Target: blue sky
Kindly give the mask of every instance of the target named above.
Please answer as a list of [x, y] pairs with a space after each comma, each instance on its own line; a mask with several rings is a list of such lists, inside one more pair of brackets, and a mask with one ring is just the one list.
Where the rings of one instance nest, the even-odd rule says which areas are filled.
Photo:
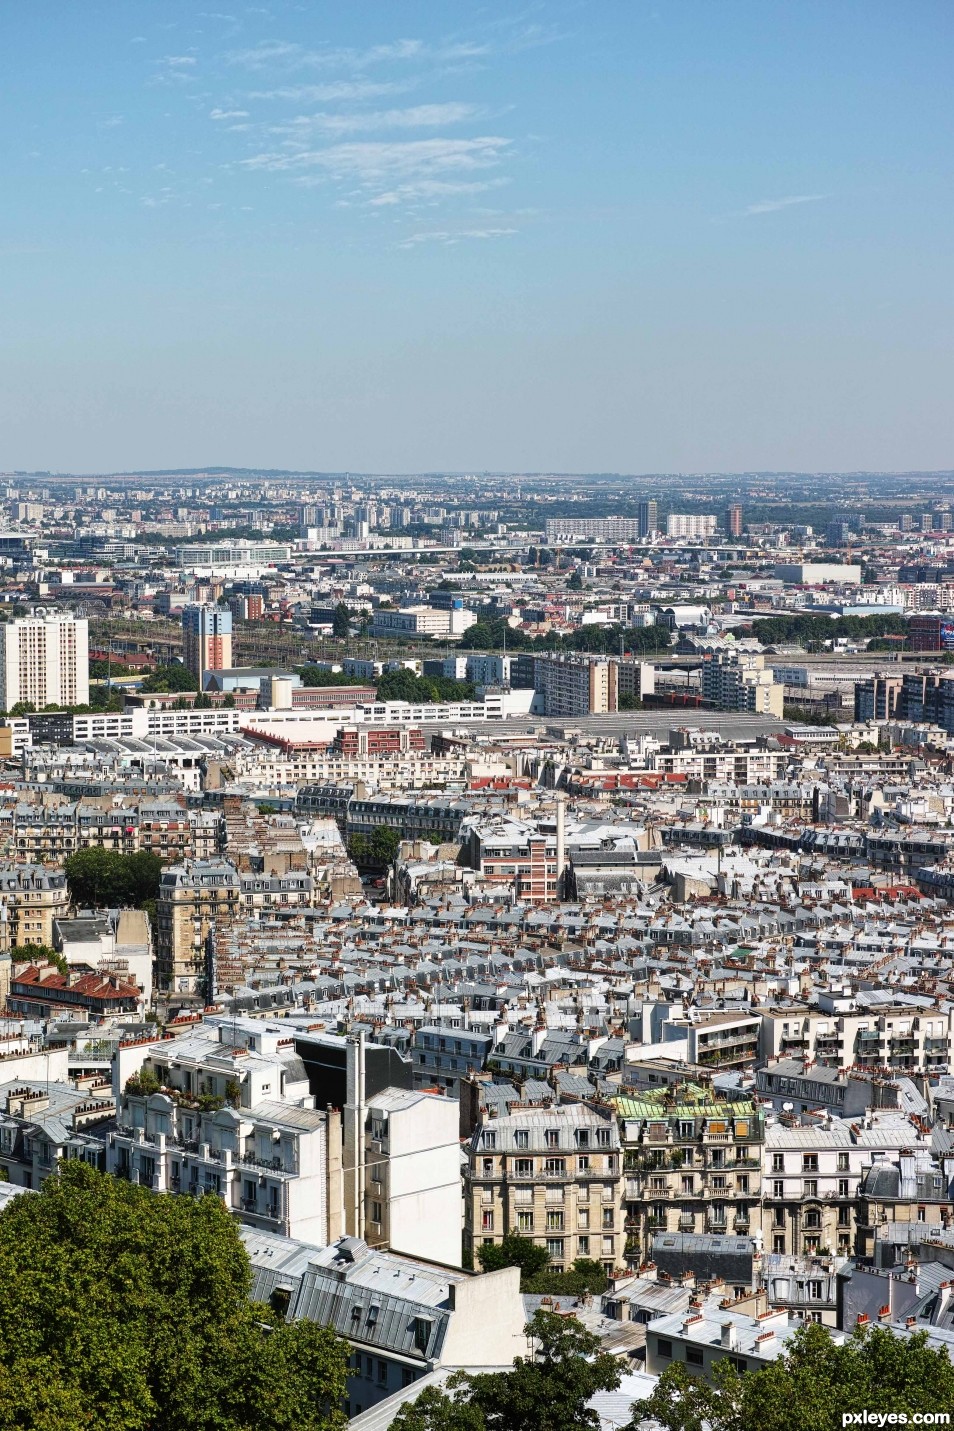
[[670, 471], [951, 467], [952, 460], [952, 4], [944, 0], [608, 0], [597, 3], [323, 3], [232, 5], [229, 0], [40, 0], [1, 8], [2, 224], [0, 231], [0, 467], [89, 471], [224, 463], [358, 471], [479, 470]]

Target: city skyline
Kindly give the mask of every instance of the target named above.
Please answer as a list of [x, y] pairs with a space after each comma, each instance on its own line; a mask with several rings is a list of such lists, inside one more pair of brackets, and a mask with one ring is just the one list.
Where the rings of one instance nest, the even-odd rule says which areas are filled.
[[6, 106], [5, 363], [1, 463], [9, 469], [111, 471], [225, 464], [326, 471], [861, 471], [946, 469], [950, 464], [949, 282], [938, 236], [950, 227], [950, 121], [944, 98], [952, 12], [943, 5], [734, 3], [716, 8], [691, 0], [593, 13], [572, 4], [368, 7], [328, 14], [286, 4], [201, 12], [177, 2], [147, 13], [123, 4], [54, 4], [40, 10], [18, 7], [5, 16]]

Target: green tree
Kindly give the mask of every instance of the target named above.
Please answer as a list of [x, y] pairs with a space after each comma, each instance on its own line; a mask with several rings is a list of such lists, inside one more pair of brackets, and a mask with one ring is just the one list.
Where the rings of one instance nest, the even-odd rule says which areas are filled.
[[716, 1364], [712, 1384], [690, 1376], [683, 1365], [675, 1363], [664, 1372], [651, 1398], [633, 1406], [634, 1425], [654, 1419], [670, 1431], [701, 1431], [704, 1425], [715, 1431], [830, 1431], [846, 1414], [862, 1412], [914, 1414], [954, 1410], [954, 1367], [944, 1351], [931, 1349], [924, 1333], [902, 1338], [884, 1328], [860, 1329], [839, 1346], [824, 1327], [811, 1323], [799, 1329], [781, 1357], [761, 1371], [740, 1375], [725, 1358]]
[[347, 1382], [344, 1349], [332, 1332], [306, 1320], [286, 1326], [266, 1307], [250, 1303], [251, 1271], [234, 1222], [219, 1198], [210, 1195], [198, 1200], [154, 1193], [100, 1173], [79, 1161], [70, 1161], [45, 1182], [39, 1194], [15, 1198], [0, 1215], [0, 1272], [6, 1291], [0, 1303], [0, 1431], [305, 1431], [339, 1431], [346, 1423], [339, 1406]]
[[583, 589], [583, 578], [580, 569], [575, 569], [571, 575], [567, 583], [567, 590], [580, 591]]
[[380, 864], [390, 864], [396, 856], [401, 840], [401, 836], [399, 831], [391, 827], [382, 826], [377, 828], [372, 832], [368, 844], [369, 855], [372, 862]]
[[36, 704], [30, 701], [18, 701], [10, 708], [9, 715], [13, 717], [22, 717], [31, 714], [36, 713]]
[[198, 690], [199, 682], [193, 673], [184, 666], [176, 664], [161, 665], [141, 683], [141, 691], [148, 693], [188, 692]]
[[402, 1408], [391, 1424], [399, 1431], [576, 1431], [599, 1426], [599, 1417], [587, 1404], [596, 1393], [617, 1388], [622, 1377], [618, 1358], [601, 1350], [599, 1337], [585, 1329], [577, 1320], [541, 1310], [527, 1324], [524, 1330], [531, 1343], [531, 1355], [516, 1358], [511, 1371], [458, 1376], [451, 1381], [452, 1397], [434, 1388], [425, 1389], [416, 1402]]
[[342, 602], [337, 605], [334, 610], [332, 626], [332, 633], [335, 638], [343, 640], [348, 638], [350, 634], [351, 614], [350, 610], [346, 604]]
[[95, 845], [76, 852], [66, 860], [64, 867], [73, 904], [79, 907], [132, 906], [139, 907], [158, 898], [162, 861], [158, 856], [148, 851], [125, 854]]
[[515, 1231], [510, 1231], [504, 1235], [501, 1243], [478, 1247], [477, 1255], [483, 1271], [487, 1272], [513, 1266], [520, 1267], [522, 1280], [529, 1280], [549, 1266], [549, 1256], [545, 1249]]
[[39, 964], [48, 963], [52, 965], [62, 974], [68, 974], [68, 965], [64, 956], [49, 946], [39, 944], [29, 943], [15, 946], [10, 949], [10, 957], [12, 962], [16, 963]]
[[304, 686], [314, 688], [340, 686], [354, 685], [354, 677], [342, 671], [335, 671], [313, 664], [306, 664], [298, 668], [298, 673]]

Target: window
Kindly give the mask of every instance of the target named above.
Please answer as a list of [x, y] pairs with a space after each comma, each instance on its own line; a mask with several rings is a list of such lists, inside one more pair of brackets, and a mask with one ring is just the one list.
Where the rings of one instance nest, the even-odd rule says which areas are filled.
[[671, 1359], [673, 1354], [672, 1342], [669, 1339], [657, 1338], [657, 1353], [660, 1358], [665, 1359]]
[[496, 1148], [496, 1131], [485, 1131], [483, 1135], [483, 1147], [488, 1150], [492, 1150]]
[[414, 1318], [414, 1332], [415, 1346], [418, 1351], [422, 1353], [426, 1353], [427, 1348], [430, 1337], [431, 1326], [431, 1322], [429, 1318], [421, 1317]]
[[605, 1228], [613, 1228], [615, 1221], [615, 1209], [611, 1207], [603, 1209], [602, 1218], [602, 1226]]
[[371, 1304], [368, 1309], [367, 1318], [367, 1324], [369, 1327], [373, 1326], [377, 1323], [380, 1307], [376, 1304]]
[[386, 1386], [388, 1378], [388, 1369], [386, 1361], [382, 1360], [378, 1360], [377, 1365], [377, 1378], [378, 1384]]
[[547, 1238], [546, 1243], [546, 1250], [551, 1260], [559, 1260], [563, 1258], [564, 1250], [564, 1243], [562, 1238]]
[[528, 1177], [532, 1176], [534, 1168], [534, 1161], [531, 1159], [515, 1159], [515, 1172], [517, 1176], [524, 1177]]
[[694, 1121], [688, 1120], [680, 1120], [678, 1124], [678, 1136], [680, 1140], [690, 1140], [694, 1138], [695, 1132], [695, 1126]]
[[784, 1235], [773, 1237], [773, 1252], [777, 1254], [784, 1254], [785, 1250], [785, 1239]]
[[529, 1146], [529, 1135], [527, 1130], [517, 1130], [514, 1134], [514, 1145], [515, 1149], [527, 1149]]
[[494, 1169], [494, 1161], [490, 1158], [484, 1158], [482, 1161], [482, 1172], [484, 1176], [492, 1176]]
[[610, 1129], [598, 1129], [596, 1135], [597, 1146], [604, 1148], [608, 1148], [612, 1146], [612, 1133]]
[[548, 1148], [559, 1148], [560, 1144], [560, 1134], [559, 1129], [547, 1129], [545, 1132], [545, 1146]]
[[686, 1360], [687, 1364], [700, 1367], [704, 1366], [704, 1352], [699, 1348], [690, 1346], [686, 1348]]
[[803, 1196], [810, 1198], [816, 1198], [818, 1195], [818, 1182], [814, 1179], [806, 1179], [804, 1183]]
[[580, 1236], [578, 1239], [578, 1255], [582, 1257], [589, 1255], [590, 1247], [590, 1241], [589, 1236]]
[[807, 1294], [810, 1300], [821, 1301], [823, 1293], [821, 1280], [810, 1280], [807, 1284]]
[[548, 1211], [546, 1215], [546, 1223], [548, 1231], [562, 1231], [564, 1227], [564, 1215], [562, 1211]]
[[494, 1225], [494, 1211], [491, 1209], [482, 1212], [482, 1230], [485, 1232], [493, 1231]]
[[580, 1172], [588, 1172], [590, 1168], [590, 1159], [588, 1155], [578, 1156], [577, 1162], [578, 1170]]
[[784, 1172], [784, 1154], [773, 1154], [772, 1159], [772, 1172]]
[[545, 1161], [545, 1171], [547, 1175], [565, 1175], [566, 1171], [566, 1163], [564, 1158], [547, 1158]]
[[402, 1386], [405, 1388], [411, 1385], [415, 1379], [415, 1374], [412, 1368], [404, 1367], [402, 1370]]
[[382, 1205], [380, 1201], [373, 1201], [371, 1209], [371, 1220], [376, 1223], [380, 1223], [382, 1220]]
[[803, 1157], [803, 1173], [817, 1173], [819, 1169], [818, 1162], [818, 1154], [805, 1154]]
[[780, 1208], [775, 1208], [773, 1211], [773, 1226], [778, 1227], [785, 1227], [785, 1216], [784, 1209]]
[[589, 1228], [590, 1222], [590, 1213], [588, 1208], [581, 1206], [578, 1210], [578, 1224], [579, 1228]]
[[533, 1216], [532, 1212], [524, 1211], [518, 1211], [517, 1216], [517, 1230], [522, 1233], [531, 1232], [533, 1227]]
[[737, 1188], [740, 1193], [748, 1194], [749, 1190], [749, 1175], [739, 1175], [737, 1178]]
[[848, 1207], [841, 1207], [838, 1211], [838, 1227], [850, 1227], [851, 1217], [851, 1209]]
[[821, 1224], [820, 1212], [816, 1209], [808, 1209], [805, 1214], [805, 1227], [815, 1229], [820, 1228]]
[[784, 1195], [784, 1183], [780, 1180], [773, 1181], [773, 1197], [781, 1199]]
[[846, 1152], [839, 1152], [837, 1160], [837, 1168], [839, 1172], [849, 1170], [849, 1154]]

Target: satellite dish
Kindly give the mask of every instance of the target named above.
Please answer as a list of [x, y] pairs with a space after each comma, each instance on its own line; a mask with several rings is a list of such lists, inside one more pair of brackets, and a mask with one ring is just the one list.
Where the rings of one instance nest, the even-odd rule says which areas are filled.
[[791, 1101], [783, 1103], [782, 1107], [782, 1111], [789, 1112], [794, 1111], [794, 1105]]

